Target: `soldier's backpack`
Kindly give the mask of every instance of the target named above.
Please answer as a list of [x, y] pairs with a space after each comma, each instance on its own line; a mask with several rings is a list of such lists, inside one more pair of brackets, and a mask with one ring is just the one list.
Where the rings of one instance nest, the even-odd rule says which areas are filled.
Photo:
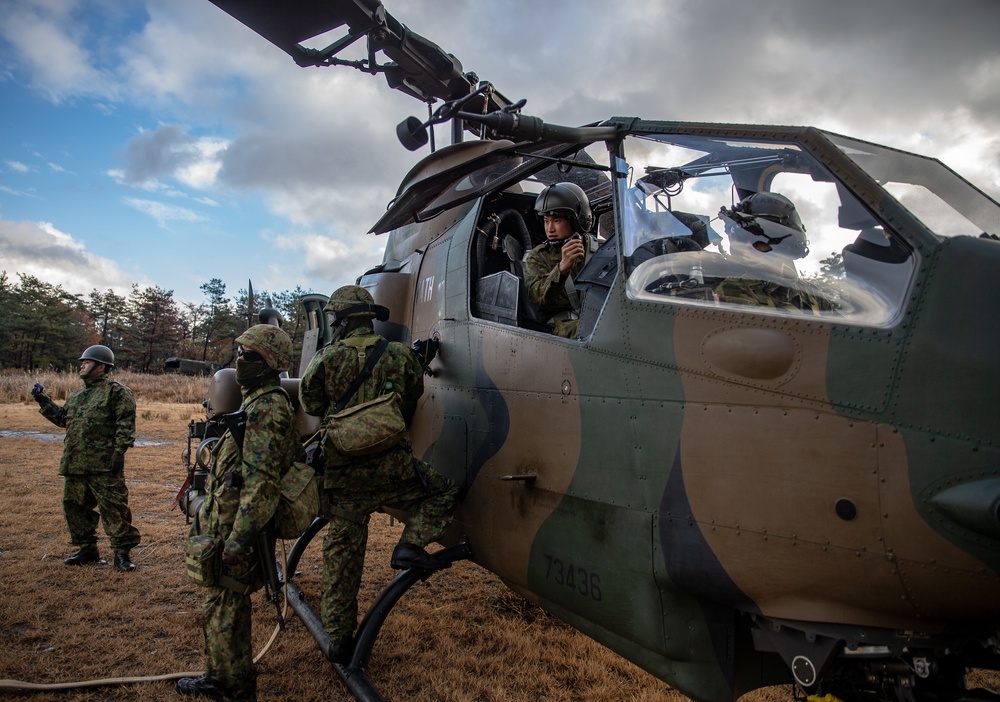
[[365, 380], [370, 376], [376, 362], [389, 343], [387, 339], [382, 339], [371, 352], [358, 376], [335, 407], [334, 412], [327, 420], [325, 440], [339, 453], [353, 457], [380, 454], [392, 448], [405, 436], [406, 426], [396, 393], [391, 391], [369, 401], [344, 409]]

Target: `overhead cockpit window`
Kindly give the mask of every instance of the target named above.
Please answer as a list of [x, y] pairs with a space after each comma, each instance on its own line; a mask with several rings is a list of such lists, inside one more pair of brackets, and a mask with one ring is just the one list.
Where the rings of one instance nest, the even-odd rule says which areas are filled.
[[807, 152], [795, 144], [758, 142], [671, 135], [650, 135], [626, 140], [626, 155], [634, 180], [623, 192], [623, 249], [629, 295], [636, 299], [673, 304], [707, 305], [745, 309], [749, 306], [767, 314], [809, 316], [874, 325], [890, 324], [899, 313], [915, 268], [917, 256], [864, 207], [856, 197]]
[[899, 202], [935, 234], [942, 237], [987, 235], [1000, 237], [1000, 205], [938, 160], [826, 132], [833, 143], [883, 187]]

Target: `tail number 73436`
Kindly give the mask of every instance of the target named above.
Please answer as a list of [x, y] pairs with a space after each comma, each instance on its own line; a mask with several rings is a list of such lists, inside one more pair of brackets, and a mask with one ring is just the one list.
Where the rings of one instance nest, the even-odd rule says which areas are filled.
[[601, 581], [599, 574], [568, 562], [564, 563], [562, 559], [546, 554], [542, 554], [546, 564], [545, 571], [545, 579], [575, 592], [584, 597], [588, 597], [599, 603], [602, 599], [602, 594], [600, 585]]

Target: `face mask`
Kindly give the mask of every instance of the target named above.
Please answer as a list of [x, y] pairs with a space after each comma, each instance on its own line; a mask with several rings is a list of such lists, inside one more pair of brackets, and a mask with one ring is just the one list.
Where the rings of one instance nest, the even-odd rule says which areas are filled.
[[244, 388], [252, 387], [260, 381], [264, 367], [264, 361], [249, 362], [243, 359], [237, 359], [236, 364], [236, 379], [239, 385]]

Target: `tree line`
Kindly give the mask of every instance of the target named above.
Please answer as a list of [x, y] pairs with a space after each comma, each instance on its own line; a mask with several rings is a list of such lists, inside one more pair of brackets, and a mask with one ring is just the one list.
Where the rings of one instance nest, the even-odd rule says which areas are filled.
[[[250, 292], [240, 288], [235, 295], [229, 295], [222, 279], [213, 278], [199, 288], [206, 297], [200, 304], [177, 302], [172, 291], [155, 286], [141, 288], [134, 283], [129, 294], [120, 295], [110, 289], [103, 291], [93, 289], [88, 295], [74, 294], [31, 275], [16, 273], [16, 282], [4, 270], [0, 274], [0, 369], [39, 370], [43, 369], [68, 370], [77, 368], [80, 354], [90, 344], [103, 344], [114, 350], [117, 367], [145, 373], [163, 372], [168, 358], [185, 358], [225, 367], [233, 365], [236, 357], [236, 338], [252, 323], [258, 323], [256, 314], [251, 317]], [[306, 325], [305, 313], [299, 302], [300, 297], [310, 292], [297, 287], [293, 291], [273, 292], [253, 292], [252, 309], [257, 314], [270, 302], [283, 318], [282, 327], [293, 340], [292, 375], [296, 377]]]

